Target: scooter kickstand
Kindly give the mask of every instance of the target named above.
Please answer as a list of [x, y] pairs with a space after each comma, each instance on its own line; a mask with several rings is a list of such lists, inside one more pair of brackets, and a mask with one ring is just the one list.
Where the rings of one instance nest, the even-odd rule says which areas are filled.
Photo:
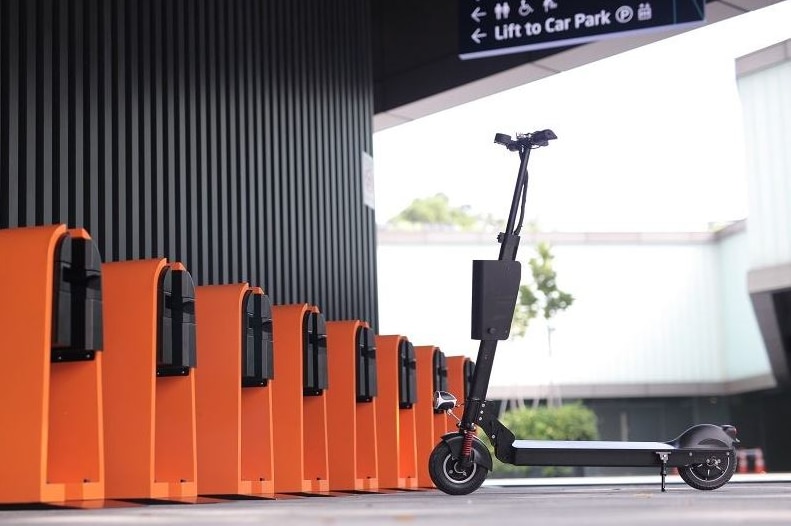
[[666, 484], [665, 484], [667, 472], [667, 464], [669, 457], [669, 453], [665, 452], [657, 452], [657, 454], [662, 463], [660, 468], [661, 482], [661, 492], [666, 492]]

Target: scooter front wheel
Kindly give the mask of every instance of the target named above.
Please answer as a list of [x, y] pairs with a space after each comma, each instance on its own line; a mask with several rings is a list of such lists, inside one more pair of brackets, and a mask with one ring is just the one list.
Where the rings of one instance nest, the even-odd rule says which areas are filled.
[[724, 485], [729, 481], [736, 470], [737, 464], [735, 457], [732, 451], [726, 454], [713, 454], [702, 463], [685, 466], [678, 468], [679, 474], [684, 481], [690, 486], [696, 489], [703, 490], [711, 490], [716, 489]]
[[450, 447], [442, 440], [435, 447], [430, 456], [428, 465], [430, 477], [437, 488], [450, 495], [465, 495], [471, 493], [480, 487], [488, 474], [487, 468], [473, 462], [465, 468], [461, 467], [459, 459], [454, 458]]

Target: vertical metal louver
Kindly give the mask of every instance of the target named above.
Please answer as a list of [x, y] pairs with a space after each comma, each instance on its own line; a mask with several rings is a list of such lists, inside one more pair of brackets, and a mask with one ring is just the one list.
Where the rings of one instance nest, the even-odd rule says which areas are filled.
[[306, 302], [320, 306], [329, 319], [363, 319], [377, 327], [374, 211], [363, 205], [360, 177], [363, 152], [372, 153], [372, 101], [369, 2], [361, 0], [310, 1], [306, 0], [6, 0], [0, 3], [0, 228], [55, 223], [88, 229], [106, 262], [162, 256], [185, 264], [198, 285], [246, 281], [266, 289], [274, 303]]

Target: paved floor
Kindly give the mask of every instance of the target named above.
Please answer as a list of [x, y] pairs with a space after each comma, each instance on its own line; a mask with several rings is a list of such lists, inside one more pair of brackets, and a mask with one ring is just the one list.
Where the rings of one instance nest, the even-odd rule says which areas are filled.
[[426, 526], [499, 524], [566, 526], [614, 526], [721, 525], [746, 524], [753, 525], [791, 525], [791, 478], [737, 478], [716, 491], [697, 491], [671, 478], [667, 492], [661, 494], [658, 483], [622, 479], [597, 480], [584, 484], [570, 480], [567, 485], [539, 484], [534, 481], [526, 485], [502, 485], [497, 481], [491, 481], [469, 496], [452, 497], [435, 490], [313, 497], [295, 497], [272, 500], [209, 502], [194, 504], [158, 504], [90, 509], [0, 510], [0, 523], [19, 525], [120, 525], [135, 524], [158, 525], [221, 525], [244, 524], [287, 526], [316, 525], [373, 525]]

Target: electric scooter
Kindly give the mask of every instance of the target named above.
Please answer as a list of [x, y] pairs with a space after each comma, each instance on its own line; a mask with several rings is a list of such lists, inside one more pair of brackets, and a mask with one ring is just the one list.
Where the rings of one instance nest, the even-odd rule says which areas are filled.
[[456, 397], [445, 391], [434, 392], [433, 406], [436, 412], [444, 412], [458, 420], [458, 431], [445, 434], [429, 456], [429, 474], [437, 488], [450, 495], [467, 495], [479, 488], [492, 468], [491, 454], [476, 432], [480, 426], [493, 446], [496, 458], [505, 463], [522, 466], [605, 466], [658, 467], [661, 480], [661, 492], [666, 491], [666, 476], [669, 468], [677, 468], [680, 476], [691, 487], [701, 490], [713, 490], [726, 484], [735, 472], [737, 462], [735, 450], [739, 443], [733, 425], [697, 424], [669, 442], [519, 440], [497, 419], [496, 404], [488, 402], [486, 398], [497, 342], [508, 339], [521, 278], [521, 267], [516, 258], [524, 216], [528, 179], [527, 165], [531, 150], [547, 145], [558, 136], [549, 129], [517, 135], [515, 139], [505, 134], [496, 134], [494, 142], [521, 156], [518, 174], [505, 232], [498, 234], [500, 249], [498, 260], [473, 260], [471, 338], [480, 341], [475, 367], [460, 421], [451, 411], [459, 405]]

